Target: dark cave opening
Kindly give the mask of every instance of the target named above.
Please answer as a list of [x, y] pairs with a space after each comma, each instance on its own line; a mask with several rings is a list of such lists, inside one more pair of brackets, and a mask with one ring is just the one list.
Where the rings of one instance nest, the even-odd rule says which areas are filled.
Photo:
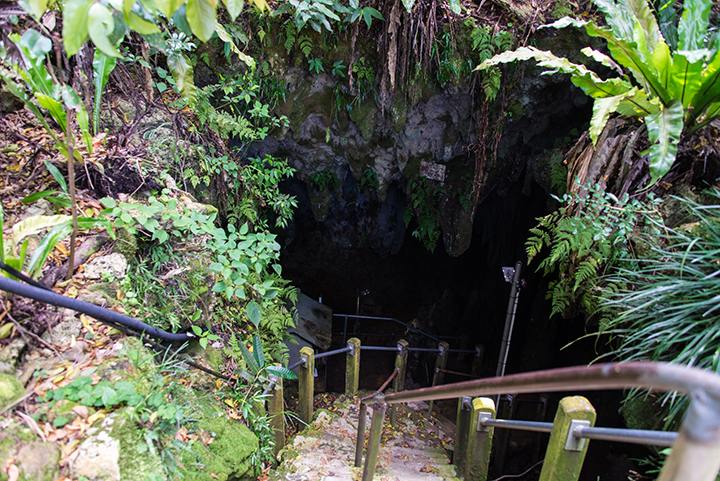
[[[309, 208], [303, 206], [303, 185], [298, 182], [291, 190], [298, 196], [301, 204], [282, 254], [283, 273], [305, 294], [331, 307], [335, 313], [353, 315], [360, 305], [360, 314], [395, 318], [407, 323], [414, 321], [433, 336], [458, 338], [449, 340], [451, 348], [471, 348], [477, 343], [485, 346], [482, 376], [493, 376], [497, 365], [510, 288], [503, 278], [502, 267], [514, 265], [517, 260], [526, 261], [524, 246], [529, 228], [536, 224], [536, 218], [549, 212], [548, 195], [538, 184], [522, 177], [501, 192], [494, 190], [478, 207], [474, 221], [472, 242], [466, 252], [456, 257], [446, 254], [441, 246], [431, 253], [407, 230], [398, 254], [384, 256], [371, 250], [337, 246], [324, 223], [315, 221]], [[549, 317], [549, 307], [543, 296], [548, 282], [531, 265], [522, 267], [524, 286], [520, 294], [506, 374], [590, 363], [596, 358], [595, 338], [577, 339], [587, 333], [583, 322], [558, 321]], [[611, 476], [638, 467], [629, 458], [646, 456], [646, 448], [596, 441], [591, 447], [581, 479], [595, 481], [598, 475]], [[623, 421], [617, 410], [623, 397], [621, 392], [551, 394], [545, 420], [551, 421], [562, 395], [583, 394], [593, 403], [603, 426], [623, 427]], [[361, 366], [361, 389], [376, 390], [392, 370], [394, 353], [363, 352]], [[538, 443], [543, 450], [546, 439], [512, 435], [505, 463], [505, 472], [522, 472], [534, 458]], [[430, 385], [434, 354], [418, 354], [410, 358], [406, 388]], [[362, 326], [365, 331], [385, 332], [390, 335], [364, 338], [363, 344], [391, 346], [404, 334], [385, 324], [369, 322]], [[344, 360], [329, 363], [327, 390], [342, 391]], [[469, 372], [470, 356], [461, 359], [450, 357], [448, 369]], [[439, 404], [444, 416], [454, 421], [454, 403]], [[432, 341], [416, 336], [408, 339], [425, 347], [436, 347]], [[468, 378], [447, 375], [445, 383], [463, 381]], [[332, 348], [342, 347], [341, 335], [334, 335]], [[334, 332], [342, 332], [342, 321], [335, 320]], [[358, 292], [368, 291], [358, 305]], [[523, 409], [518, 409], [518, 418], [525, 416]]]

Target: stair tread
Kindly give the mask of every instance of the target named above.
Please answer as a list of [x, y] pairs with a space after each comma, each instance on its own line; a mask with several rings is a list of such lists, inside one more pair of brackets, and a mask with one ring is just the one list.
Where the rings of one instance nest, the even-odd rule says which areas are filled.
[[[282, 463], [271, 479], [294, 481], [305, 481], [314, 480], [327, 481], [359, 479], [363, 468], [354, 468], [356, 429], [359, 411], [357, 401], [345, 398], [334, 412], [321, 410], [307, 429], [295, 437], [292, 442], [280, 455]], [[451, 445], [452, 441], [448, 434], [443, 432], [433, 421], [424, 417], [427, 406], [419, 405], [402, 408], [395, 427], [385, 423], [386, 428], [374, 480], [382, 481], [428, 481], [457, 479], [454, 465], [450, 464], [445, 444]], [[392, 439], [386, 440], [386, 435]]]

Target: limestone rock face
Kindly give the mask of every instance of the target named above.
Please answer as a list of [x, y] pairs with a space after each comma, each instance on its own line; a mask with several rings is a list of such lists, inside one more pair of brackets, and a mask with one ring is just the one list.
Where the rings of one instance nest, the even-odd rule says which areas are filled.
[[85, 277], [89, 279], [101, 279], [103, 274], [112, 276], [116, 279], [123, 279], [125, 276], [127, 268], [127, 260], [122, 254], [116, 253], [111, 254], [99, 257], [90, 262], [85, 268]]
[[25, 341], [21, 337], [16, 337], [6, 346], [0, 350], [0, 373], [14, 374], [18, 363], [18, 360], [22, 351], [26, 345]]

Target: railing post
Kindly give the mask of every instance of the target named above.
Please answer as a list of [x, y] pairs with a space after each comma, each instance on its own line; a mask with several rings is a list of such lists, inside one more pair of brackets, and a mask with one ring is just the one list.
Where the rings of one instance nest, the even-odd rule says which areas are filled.
[[678, 437], [673, 444], [671, 452], [663, 466], [658, 481], [688, 480], [699, 481], [714, 481], [720, 468], [720, 399], [704, 392], [692, 392], [691, 400], [680, 428]]
[[276, 376], [271, 376], [271, 381], [275, 381], [275, 386], [268, 402], [268, 413], [275, 443], [274, 446], [274, 453], [276, 456], [285, 445], [285, 428], [284, 417], [283, 380]]
[[472, 398], [468, 397], [461, 397], [458, 402], [456, 422], [454, 453], [452, 459], [453, 464], [458, 467], [458, 472], [463, 473], [467, 457], [467, 448], [468, 438], [470, 431], [470, 425], [472, 402]]
[[[447, 367], [447, 357], [449, 348], [449, 344], [443, 341], [438, 344], [438, 348], [439, 352], [437, 356], [435, 366], [433, 379], [432, 384], [433, 387], [442, 384], [444, 377], [444, 372], [441, 371]], [[429, 405], [429, 413], [432, 414], [433, 407], [434, 405], [434, 401], [431, 401]]]
[[564, 397], [560, 402], [554, 421], [539, 481], [574, 481], [578, 479], [588, 447], [589, 440], [574, 437], [573, 431], [576, 426], [583, 426], [588, 427], [594, 425], [596, 414], [595, 410], [588, 400], [581, 396]]
[[[397, 352], [395, 362], [395, 368], [398, 369], [398, 373], [393, 381], [393, 388], [394, 392], [398, 392], [404, 390], [407, 364], [408, 350], [409, 343], [402, 339], [397, 342]], [[396, 425], [397, 404], [392, 404], [391, 409], [390, 423], [394, 426]]]
[[299, 366], [299, 414], [300, 420], [309, 425], [314, 413], [314, 408], [313, 403], [314, 399], [314, 373], [315, 369], [314, 356], [314, 350], [307, 346], [302, 348], [299, 355], [302, 362], [304, 363]]
[[482, 426], [481, 421], [484, 419], [494, 419], [496, 414], [494, 401], [490, 398], [480, 397], [472, 400], [472, 408], [470, 420], [470, 429], [467, 441], [466, 454], [467, 452], [467, 460], [464, 471], [464, 478], [479, 481], [487, 481], [494, 427]]
[[380, 443], [382, 435], [383, 423], [386, 411], [387, 405], [384, 401], [384, 396], [381, 394], [376, 397], [376, 401], [373, 407], [373, 414], [371, 422], [370, 434], [363, 473], [362, 481], [372, 481], [377, 464], [380, 447]]
[[361, 466], [362, 460], [362, 456], [365, 438], [366, 423], [367, 413], [367, 404], [361, 401], [360, 406], [358, 417], [358, 422], [356, 444], [355, 461], [354, 466], [357, 468]]
[[346, 354], [346, 367], [345, 394], [348, 396], [352, 396], [357, 393], [359, 386], [360, 360], [361, 348], [361, 343], [359, 339], [355, 338], [348, 339], [347, 346], [351, 349]]
[[484, 349], [485, 351], [484, 345], [478, 343], [475, 347], [475, 356], [473, 359], [471, 370], [471, 375], [474, 376], [479, 377], [481, 373], [482, 369], [482, 365], [484, 354]]

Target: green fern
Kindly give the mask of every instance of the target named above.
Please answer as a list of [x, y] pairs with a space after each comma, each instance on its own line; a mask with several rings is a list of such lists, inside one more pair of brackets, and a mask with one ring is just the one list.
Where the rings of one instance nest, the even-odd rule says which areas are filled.
[[286, 50], [288, 55], [289, 55], [295, 45], [297, 31], [294, 22], [288, 21], [285, 25], [284, 30], [286, 39], [284, 43], [284, 46]]
[[312, 52], [313, 42], [309, 36], [304, 35], [299, 37], [298, 41], [298, 45], [301, 51], [306, 58], [308, 58]]
[[564, 195], [562, 199], [564, 206], [545, 217], [538, 218], [538, 225], [531, 229], [525, 245], [529, 263], [539, 256], [543, 249], [550, 249], [538, 266], [536, 271], [542, 271], [544, 275], [556, 275], [556, 279], [550, 283], [546, 297], [552, 300], [552, 313], [570, 317], [580, 312], [590, 317], [598, 310], [597, 287], [602, 281], [599, 277], [603, 267], [622, 261], [628, 254], [627, 247], [638, 225], [639, 212], [653, 211], [652, 203], [644, 203], [624, 197], [620, 199], [596, 186], [589, 185], [587, 196], [581, 198], [576, 195]]

